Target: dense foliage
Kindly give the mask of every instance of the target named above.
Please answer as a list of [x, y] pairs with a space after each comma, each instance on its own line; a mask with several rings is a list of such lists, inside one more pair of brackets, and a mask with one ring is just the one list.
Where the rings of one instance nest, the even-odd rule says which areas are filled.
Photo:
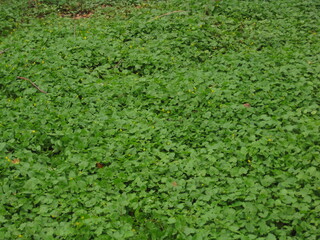
[[[71, 16], [67, 12], [56, 14], [60, 1], [51, 9], [47, 1], [30, 1], [40, 4], [38, 9], [25, 5], [11, 5], [12, 18], [7, 18], [8, 12], [2, 12], [0, 47], [0, 195], [0, 239], [223, 239], [265, 239], [269, 240], [302, 239], [315, 240], [320, 238], [320, 205], [319, 88], [320, 80], [319, 1], [309, 0], [257, 1], [219, 1], [170, 0], [153, 2], [135, 1], [133, 5], [115, 3], [82, 9]], [[31, 82], [47, 93], [40, 92]], [[2, 10], [9, 6], [3, 3]]]

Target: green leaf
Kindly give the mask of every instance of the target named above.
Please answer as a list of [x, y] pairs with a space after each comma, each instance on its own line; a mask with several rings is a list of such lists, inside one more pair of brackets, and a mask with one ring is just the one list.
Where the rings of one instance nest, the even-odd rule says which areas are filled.
[[276, 240], [277, 239], [276, 236], [270, 233], [269, 233], [266, 238], [266, 240]]
[[3, 151], [5, 148], [6, 147], [6, 143], [2, 142], [1, 144], [0, 142], [0, 151]]

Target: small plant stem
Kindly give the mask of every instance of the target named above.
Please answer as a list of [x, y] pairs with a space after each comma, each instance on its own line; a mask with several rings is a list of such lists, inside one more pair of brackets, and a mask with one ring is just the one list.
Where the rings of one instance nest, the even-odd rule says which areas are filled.
[[178, 10], [170, 12], [157, 16], [150, 20], [151, 21], [158, 19], [164, 16], [170, 15], [176, 13], [182, 12], [186, 12], [188, 11], [181, 10]]
[[8, 48], [0, 51], [0, 55], [8, 51], [10, 49]]
[[41, 89], [34, 83], [29, 79], [24, 77], [17, 76], [18, 80], [19, 79], [25, 80], [29, 82], [38, 90], [43, 93], [47, 94], [47, 92]]

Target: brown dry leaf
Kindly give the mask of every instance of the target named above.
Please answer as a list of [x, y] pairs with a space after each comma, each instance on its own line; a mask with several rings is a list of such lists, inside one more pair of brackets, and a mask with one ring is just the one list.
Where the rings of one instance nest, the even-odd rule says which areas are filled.
[[174, 181], [173, 183], [172, 181], [172, 186], [175, 187], [179, 186], [178, 185], [176, 181]]
[[11, 162], [14, 164], [19, 164], [20, 163], [20, 159], [16, 158], [17, 159], [13, 159]]
[[243, 106], [249, 108], [252, 106], [248, 103], [244, 103]]
[[105, 165], [106, 164], [100, 163], [96, 163], [96, 167], [99, 168], [103, 168]]
[[90, 18], [93, 13], [94, 12], [89, 12], [87, 13], [79, 13], [75, 16], [72, 18], [74, 19], [89, 18]]

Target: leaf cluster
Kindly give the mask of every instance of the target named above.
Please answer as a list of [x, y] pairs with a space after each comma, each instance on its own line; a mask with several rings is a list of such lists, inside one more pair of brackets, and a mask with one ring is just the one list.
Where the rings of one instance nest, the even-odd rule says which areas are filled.
[[[320, 183], [319, 164], [319, 83], [319, 21], [316, 1], [214, 1], [185, 1], [175, 0], [122, 7], [110, 7], [98, 10], [91, 18], [75, 19], [49, 15], [42, 19], [33, 18], [24, 26], [0, 39], [0, 49], [8, 49], [0, 58], [0, 192], [0, 239], [244, 239], [306, 239], [319, 240]], [[16, 76], [28, 78], [49, 94], [42, 94], [27, 81]]]

